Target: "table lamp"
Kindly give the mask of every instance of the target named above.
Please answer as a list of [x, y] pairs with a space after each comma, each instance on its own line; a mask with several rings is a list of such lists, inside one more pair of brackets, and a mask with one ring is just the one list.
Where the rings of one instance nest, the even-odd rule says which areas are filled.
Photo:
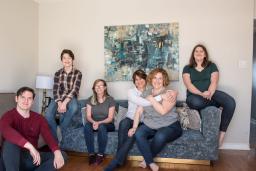
[[43, 89], [43, 94], [42, 105], [41, 114], [45, 115], [44, 114], [47, 106], [47, 98], [50, 98], [48, 97], [47, 96], [47, 90], [52, 89], [53, 89], [53, 78], [49, 76], [43, 75], [38, 75], [36, 78], [36, 88], [39, 89]]

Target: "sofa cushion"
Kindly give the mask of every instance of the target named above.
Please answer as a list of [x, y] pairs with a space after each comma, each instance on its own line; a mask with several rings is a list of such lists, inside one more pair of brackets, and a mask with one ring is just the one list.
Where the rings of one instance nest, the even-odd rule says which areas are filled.
[[122, 107], [124, 106], [119, 106], [118, 112], [116, 112], [114, 120], [115, 129], [118, 130], [119, 128], [119, 124], [121, 121], [122, 120], [126, 117], [127, 111], [129, 109]]

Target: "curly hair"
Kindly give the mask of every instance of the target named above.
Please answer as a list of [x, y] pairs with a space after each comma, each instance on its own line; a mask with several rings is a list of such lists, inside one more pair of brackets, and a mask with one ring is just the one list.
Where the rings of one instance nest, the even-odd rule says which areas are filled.
[[147, 80], [148, 84], [152, 85], [152, 80], [157, 73], [161, 73], [163, 76], [163, 86], [165, 87], [169, 85], [170, 81], [168, 73], [162, 68], [158, 68], [154, 69], [151, 71], [150, 72], [148, 75]]

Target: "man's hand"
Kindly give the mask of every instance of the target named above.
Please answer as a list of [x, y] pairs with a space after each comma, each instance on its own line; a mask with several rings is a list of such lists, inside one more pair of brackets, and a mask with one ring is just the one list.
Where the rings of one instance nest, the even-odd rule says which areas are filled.
[[29, 150], [31, 157], [32, 155], [33, 160], [33, 164], [36, 164], [34, 165], [39, 166], [41, 162], [40, 154], [34, 147], [31, 143], [27, 142], [24, 146], [25, 148]]
[[53, 162], [55, 170], [56, 169], [60, 169], [64, 164], [64, 159], [62, 155], [60, 150], [56, 150], [55, 152], [54, 150], [54, 162]]

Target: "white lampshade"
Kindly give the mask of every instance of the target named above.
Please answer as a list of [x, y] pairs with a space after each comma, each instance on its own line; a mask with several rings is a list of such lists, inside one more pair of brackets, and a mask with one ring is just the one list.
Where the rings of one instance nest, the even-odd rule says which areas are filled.
[[39, 75], [36, 77], [36, 88], [41, 89], [52, 89], [53, 87], [53, 78], [49, 76]]

